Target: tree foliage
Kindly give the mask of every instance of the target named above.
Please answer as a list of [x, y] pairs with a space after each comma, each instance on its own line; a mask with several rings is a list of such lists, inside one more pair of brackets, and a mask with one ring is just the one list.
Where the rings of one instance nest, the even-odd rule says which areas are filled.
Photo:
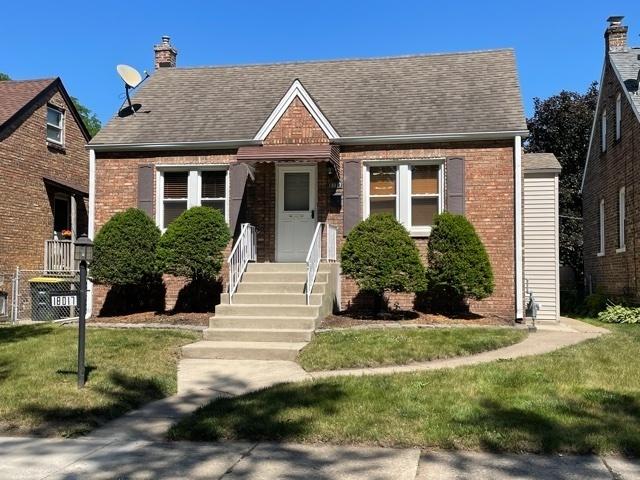
[[418, 292], [424, 290], [426, 286], [424, 266], [421, 261], [417, 247], [407, 231], [394, 217], [388, 214], [373, 215], [356, 225], [348, 235], [341, 253], [341, 265], [343, 273], [355, 280], [361, 290], [374, 294], [377, 301], [376, 310], [380, 308], [380, 301], [386, 292]]
[[94, 259], [91, 265], [91, 275], [95, 282], [118, 286], [127, 286], [138, 285], [149, 281], [156, 276], [156, 250], [160, 235], [160, 231], [150, 217], [141, 210], [133, 208], [116, 214], [100, 229], [94, 240]]
[[485, 248], [471, 223], [464, 216], [445, 212], [435, 217], [428, 247], [428, 266], [427, 275], [429, 296], [433, 299], [445, 300], [439, 305], [449, 307], [450, 310], [456, 310], [464, 305], [464, 300], [469, 298], [479, 300], [487, 297], [492, 294], [494, 285], [492, 268]]
[[222, 213], [218, 210], [207, 207], [193, 207], [184, 212], [170, 224], [160, 240], [157, 253], [159, 267], [163, 272], [198, 280], [215, 281], [220, 273], [223, 261], [223, 251], [231, 239], [231, 234]]
[[90, 109], [84, 105], [75, 97], [71, 97], [71, 99], [91, 137], [95, 136], [101, 128], [101, 123], [97, 116]]
[[6, 74], [2, 72], [0, 72], [0, 81], [7, 81], [12, 79]]
[[543, 100], [535, 97], [534, 102], [535, 112], [533, 117], [528, 120], [529, 137], [525, 144], [525, 151], [530, 152], [549, 152], [555, 154], [562, 167], [559, 183], [560, 231], [560, 262], [574, 268], [580, 278], [583, 272], [582, 249], [582, 200], [579, 192], [588, 149], [593, 117], [597, 101], [597, 83], [593, 82], [584, 94], [570, 91], [562, 91], [558, 94]]

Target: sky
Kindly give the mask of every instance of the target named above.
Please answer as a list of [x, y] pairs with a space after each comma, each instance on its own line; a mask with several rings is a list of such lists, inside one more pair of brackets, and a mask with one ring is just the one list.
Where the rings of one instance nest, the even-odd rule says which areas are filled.
[[50, 1], [24, 0], [5, 2], [0, 30], [5, 46], [0, 57], [0, 70], [17, 80], [60, 76], [69, 92], [92, 110], [105, 123], [122, 103], [123, 87], [114, 67], [122, 62], [141, 70], [153, 71], [153, 47], [165, 33], [178, 50], [178, 66], [193, 66], [352, 58], [478, 50], [510, 47], [515, 49], [525, 109], [528, 117], [533, 113], [533, 97], [545, 98], [562, 90], [585, 91], [592, 81], [600, 79], [603, 55], [603, 35], [609, 15], [625, 15], [631, 46], [640, 46], [640, 2], [611, 0], [591, 1], [541, 0], [526, 2], [502, 1], [430, 1], [282, 1], [237, 1], [155, 0], [83, 2], [60, 0], [52, 11]]

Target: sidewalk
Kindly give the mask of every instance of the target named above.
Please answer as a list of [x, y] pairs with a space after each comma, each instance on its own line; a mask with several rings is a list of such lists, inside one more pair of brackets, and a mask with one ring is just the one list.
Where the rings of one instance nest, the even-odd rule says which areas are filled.
[[276, 480], [280, 479], [349, 480], [452, 480], [480, 479], [501, 480], [511, 479], [532, 480], [564, 479], [569, 480], [630, 480], [640, 478], [640, 462], [624, 460], [618, 457], [575, 456], [500, 455], [484, 453], [460, 452], [421, 452], [416, 449], [392, 449], [388, 448], [260, 443], [235, 443], [203, 444], [184, 442], [167, 443], [161, 442], [80, 439], [76, 440], [9, 438], [0, 438], [0, 479], [51, 480], [94, 479], [159, 479]]

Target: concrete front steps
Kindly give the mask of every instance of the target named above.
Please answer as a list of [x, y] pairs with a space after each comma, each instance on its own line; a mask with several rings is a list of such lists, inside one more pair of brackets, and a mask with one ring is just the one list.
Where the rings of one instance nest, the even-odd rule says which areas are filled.
[[230, 303], [228, 294], [222, 294], [221, 304], [216, 307], [216, 315], [210, 319], [210, 327], [204, 331], [204, 340], [182, 347], [183, 358], [225, 359], [288, 360], [295, 360], [299, 352], [312, 338], [317, 322], [332, 311], [335, 299], [335, 288], [337, 277], [337, 264], [324, 263], [320, 266], [308, 306], [304, 290], [306, 279], [306, 263], [250, 263]]

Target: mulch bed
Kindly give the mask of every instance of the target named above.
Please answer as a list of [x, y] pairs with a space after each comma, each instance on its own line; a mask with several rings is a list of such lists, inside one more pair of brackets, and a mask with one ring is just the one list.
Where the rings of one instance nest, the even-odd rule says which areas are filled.
[[436, 326], [440, 325], [445, 326], [459, 325], [466, 326], [504, 326], [513, 324], [514, 323], [503, 318], [491, 316], [483, 316], [472, 314], [453, 316], [447, 316], [439, 314], [426, 313], [414, 311], [394, 311], [376, 316], [368, 315], [360, 315], [352, 313], [342, 313], [335, 315], [330, 315], [321, 321], [319, 328], [323, 329], [355, 327], [386, 324], [409, 325], [431, 325]]
[[88, 322], [123, 324], [143, 324], [147, 323], [173, 325], [208, 326], [210, 317], [214, 314], [210, 312], [200, 313], [173, 313], [141, 312], [136, 314], [107, 317], [94, 317]]

